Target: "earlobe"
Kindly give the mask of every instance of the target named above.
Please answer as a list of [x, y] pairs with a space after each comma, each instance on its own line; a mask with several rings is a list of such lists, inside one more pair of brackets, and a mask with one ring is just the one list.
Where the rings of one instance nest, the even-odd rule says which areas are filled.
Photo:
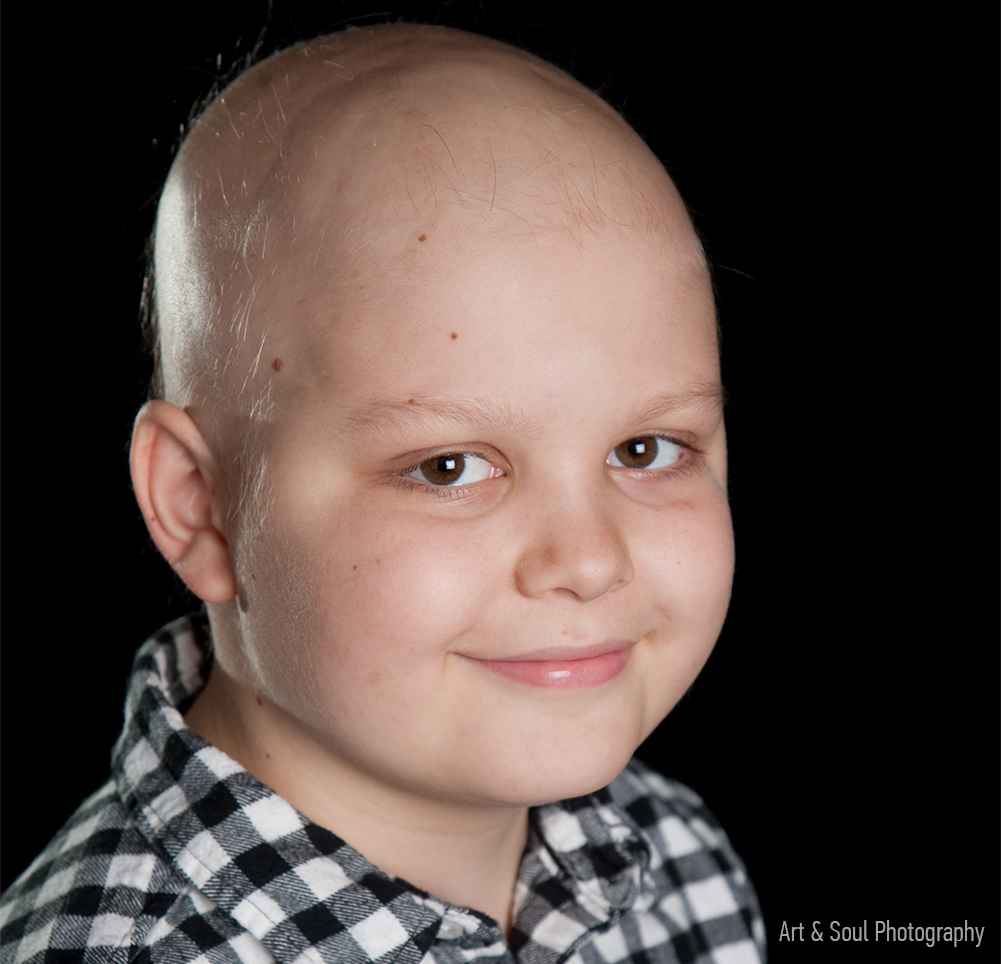
[[165, 558], [195, 595], [207, 602], [224, 602], [236, 595], [237, 587], [228, 541], [214, 522], [213, 506], [218, 480], [217, 462], [197, 426], [188, 414], [167, 401], [147, 402], [136, 418], [131, 445], [130, 464], [134, 491], [151, 537]]

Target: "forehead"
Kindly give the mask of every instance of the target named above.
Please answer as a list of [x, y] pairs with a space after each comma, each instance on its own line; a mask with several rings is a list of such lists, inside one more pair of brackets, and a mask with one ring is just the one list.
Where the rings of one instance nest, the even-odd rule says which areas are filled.
[[421, 236], [402, 236], [390, 257], [352, 265], [343, 275], [345, 283], [332, 286], [308, 303], [315, 312], [314, 323], [301, 327], [297, 347], [321, 393], [342, 392], [356, 401], [372, 395], [439, 395], [476, 390], [485, 398], [517, 395], [510, 386], [541, 386], [540, 398], [554, 399], [581, 381], [584, 372], [603, 366], [655, 394], [668, 384], [695, 392], [718, 380], [714, 301], [705, 271], [687, 259], [675, 257], [672, 247], [619, 229], [581, 240], [560, 226], [536, 231], [532, 244], [491, 231], [452, 231], [448, 222]]

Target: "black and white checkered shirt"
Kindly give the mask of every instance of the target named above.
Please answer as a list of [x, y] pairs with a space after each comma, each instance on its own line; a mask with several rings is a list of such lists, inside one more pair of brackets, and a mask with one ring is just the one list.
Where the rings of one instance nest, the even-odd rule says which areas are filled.
[[195, 620], [176, 621], [147, 642], [137, 654], [127, 700], [125, 729], [113, 753], [113, 779], [86, 802], [2, 899], [0, 960], [7, 962], [351, 962], [466, 964], [473, 962], [607, 964], [614, 962], [758, 962], [763, 959], [763, 927], [753, 890], [725, 835], [695, 794], [634, 763], [603, 792], [532, 810], [531, 835], [521, 866], [510, 942], [490, 917], [449, 904], [380, 871], [334, 834], [314, 824], [227, 756], [185, 726], [181, 714], [204, 683], [206, 633]]

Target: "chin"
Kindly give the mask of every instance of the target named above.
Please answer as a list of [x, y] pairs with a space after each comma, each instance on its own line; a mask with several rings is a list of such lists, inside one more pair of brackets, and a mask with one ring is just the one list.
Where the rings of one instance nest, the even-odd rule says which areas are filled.
[[500, 789], [507, 800], [518, 805], [536, 806], [587, 795], [603, 788], [613, 781], [624, 769], [632, 757], [633, 748], [630, 743], [627, 748], [598, 747], [591, 745], [574, 752], [526, 754], [519, 760], [513, 761], [515, 765], [508, 781]]

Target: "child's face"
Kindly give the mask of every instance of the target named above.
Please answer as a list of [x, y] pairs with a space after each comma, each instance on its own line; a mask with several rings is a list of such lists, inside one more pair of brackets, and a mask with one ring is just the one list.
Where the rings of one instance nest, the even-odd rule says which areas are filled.
[[[733, 556], [713, 297], [687, 215], [663, 169], [621, 120], [563, 75], [518, 54], [477, 46], [449, 63], [438, 45], [370, 69], [348, 59], [360, 33], [333, 57], [294, 54], [226, 100], [198, 128], [162, 205], [186, 229], [211, 230], [213, 189], [222, 246], [234, 211], [246, 203], [245, 265], [217, 286], [231, 343], [222, 366], [230, 390], [190, 409], [217, 445], [246, 436], [235, 410], [258, 420], [259, 471], [236, 506], [221, 510], [239, 587], [238, 603], [213, 608], [219, 660], [299, 735], [307, 755], [404, 794], [474, 806], [521, 806], [587, 793], [609, 782], [695, 679], [718, 636], [729, 601]], [[158, 275], [182, 291], [196, 259], [161, 273], [161, 238], [158, 232]], [[251, 171], [278, 185], [258, 206]], [[245, 126], [226, 160], [219, 148], [237, 121]]]
[[[290, 282], [283, 311], [318, 320], [284, 340], [270, 374], [282, 399], [263, 446], [262, 524], [236, 544], [242, 637], [264, 694], [286, 710], [332, 758], [397, 789], [468, 804], [531, 804], [589, 792], [611, 780], [691, 684], [715, 643], [728, 605], [733, 558], [713, 299], [704, 269], [662, 241], [613, 227], [583, 240], [561, 226], [536, 231], [531, 244], [455, 218], [421, 241], [417, 228], [387, 232], [377, 257], [340, 266], [318, 259], [333, 281], [297, 298]], [[686, 215], [660, 197], [673, 232], [690, 240]]]

